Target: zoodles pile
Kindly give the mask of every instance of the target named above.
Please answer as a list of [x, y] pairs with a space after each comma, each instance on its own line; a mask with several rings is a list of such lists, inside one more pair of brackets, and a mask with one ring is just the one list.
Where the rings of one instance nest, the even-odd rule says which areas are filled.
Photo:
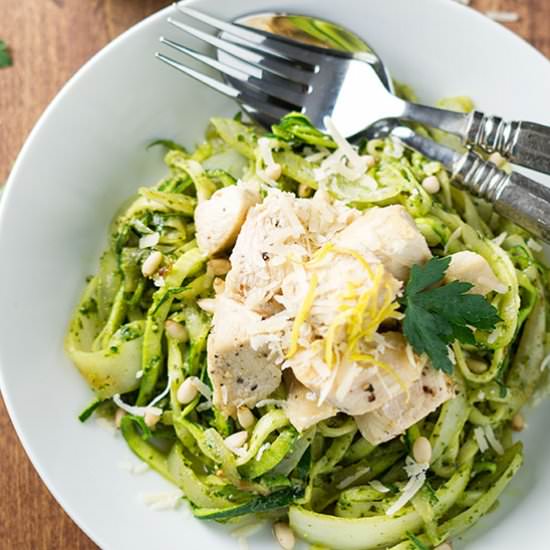
[[[268, 133], [237, 119], [212, 119], [204, 142], [191, 152], [165, 139], [156, 143], [168, 149], [165, 160], [170, 173], [155, 186], [139, 188], [138, 197], [116, 218], [97, 273], [89, 281], [68, 332], [65, 349], [95, 393], [96, 399], [81, 415], [82, 421], [94, 414], [115, 418], [132, 452], [180, 489], [198, 519], [234, 522], [253, 516], [288, 522], [297, 535], [309, 542], [337, 549], [389, 548], [396, 550], [432, 548], [459, 535], [489, 512], [522, 464], [522, 444], [513, 442], [512, 433], [520, 422], [519, 412], [547, 376], [540, 366], [550, 349], [548, 335], [547, 268], [542, 264], [541, 247], [528, 233], [495, 214], [488, 204], [451, 185], [449, 174], [438, 164], [387, 139], [363, 140], [357, 151], [374, 159], [367, 172], [378, 184], [375, 190], [339, 175], [328, 190], [331, 197], [363, 212], [376, 206], [402, 205], [412, 217], [435, 258], [443, 258], [461, 251], [472, 251], [484, 258], [506, 291], [486, 295], [499, 317], [494, 330], [476, 330], [473, 341], [452, 340], [449, 351], [455, 395], [397, 437], [375, 446], [360, 433], [354, 417], [341, 412], [300, 432], [291, 424], [283, 406], [289, 389], [284, 380], [270, 396], [252, 408], [246, 422], [212, 403], [212, 382], [208, 374], [206, 347], [213, 320], [207, 306], [223, 276], [219, 260], [212, 260], [197, 247], [194, 214], [198, 204], [209, 199], [215, 191], [236, 185], [238, 180], [261, 180], [267, 168], [257, 140], [268, 139], [274, 162], [282, 169], [279, 177], [260, 181], [262, 197], [273, 187], [309, 200], [318, 188], [317, 170], [323, 158], [337, 147], [331, 136], [316, 131], [302, 115], [290, 114]], [[413, 450], [420, 437], [430, 441], [429, 465], [419, 471]], [[412, 478], [421, 479], [420, 487], [398, 511], [388, 514]], [[233, 434], [248, 431], [244, 452], [236, 453], [227, 442]], [[194, 379], [196, 391], [185, 400], [177, 393], [186, 379]], [[429, 175], [437, 178], [441, 190], [430, 195], [421, 184]], [[470, 103], [462, 98], [445, 102], [447, 107], [468, 108]]]

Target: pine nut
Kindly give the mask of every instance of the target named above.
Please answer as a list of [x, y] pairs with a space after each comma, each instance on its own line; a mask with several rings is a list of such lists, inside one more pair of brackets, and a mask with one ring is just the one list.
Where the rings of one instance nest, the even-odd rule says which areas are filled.
[[298, 196], [301, 198], [307, 198], [311, 195], [312, 191], [311, 187], [304, 183], [300, 183], [298, 189]]
[[364, 159], [367, 168], [371, 168], [376, 165], [376, 160], [374, 156], [370, 155], [363, 155], [362, 158]]
[[228, 273], [231, 268], [231, 264], [229, 260], [221, 258], [216, 259], [212, 259], [208, 262], [207, 266], [211, 271], [213, 275], [218, 276], [222, 276]]
[[266, 167], [265, 172], [266, 176], [271, 179], [276, 181], [281, 177], [282, 173], [282, 168], [280, 164], [276, 163]]
[[293, 532], [287, 523], [279, 522], [273, 525], [273, 533], [279, 544], [283, 550], [293, 550], [295, 543], [295, 536]]
[[434, 550], [454, 550], [452, 549], [452, 545], [450, 542], [446, 542], [436, 547]]
[[416, 462], [420, 464], [429, 464], [431, 460], [432, 454], [432, 449], [430, 441], [425, 437], [421, 436], [414, 441], [413, 448], [413, 456]]
[[204, 298], [197, 301], [197, 305], [204, 311], [208, 313], [212, 313], [213, 314], [215, 310], [215, 300], [210, 298]]
[[422, 182], [422, 187], [430, 194], [435, 194], [439, 192], [441, 187], [438, 177], [432, 175], [425, 178]]
[[188, 332], [185, 326], [178, 322], [169, 319], [165, 322], [165, 326], [166, 334], [171, 338], [179, 342], [184, 342], [188, 341], [189, 337]]
[[492, 154], [491, 154], [488, 160], [499, 168], [501, 168], [505, 165], [507, 161], [506, 160], [500, 153], [496, 152]]
[[191, 402], [197, 395], [198, 391], [192, 379], [188, 378], [180, 385], [176, 393], [176, 397], [179, 403], [185, 405]]
[[243, 429], [247, 430], [254, 425], [256, 421], [255, 417], [248, 407], [242, 406], [237, 409], [237, 416], [239, 423]]
[[478, 374], [482, 374], [487, 371], [488, 365], [483, 361], [475, 359], [468, 359], [467, 362], [468, 367], [473, 373]]
[[213, 282], [213, 288], [216, 295], [221, 294], [224, 292], [225, 286], [225, 282], [222, 278], [218, 277], [216, 277]]
[[116, 428], [120, 428], [121, 423], [122, 419], [126, 414], [126, 413], [127, 412], [120, 408], [117, 408], [114, 419]]
[[156, 414], [153, 412], [147, 411], [144, 416], [144, 421], [146, 425], [150, 428], [154, 428], [159, 421], [160, 421], [161, 415]]
[[227, 448], [233, 451], [236, 449], [242, 448], [246, 442], [248, 438], [248, 433], [245, 431], [241, 431], [233, 434], [225, 438], [224, 442]]
[[517, 432], [522, 432], [525, 427], [525, 421], [523, 417], [520, 413], [518, 413], [512, 418], [511, 425], [512, 429]]
[[156, 273], [160, 266], [163, 260], [163, 256], [161, 252], [157, 251], [152, 251], [143, 263], [142, 268], [142, 273], [144, 277], [150, 277]]

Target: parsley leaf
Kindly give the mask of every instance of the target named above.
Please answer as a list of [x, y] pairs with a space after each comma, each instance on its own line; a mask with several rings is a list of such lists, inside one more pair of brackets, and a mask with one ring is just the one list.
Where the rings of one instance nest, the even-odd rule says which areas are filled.
[[0, 68], [7, 67], [12, 65], [12, 58], [9, 51], [8, 52], [8, 47], [6, 43], [2, 40], [0, 40]]
[[448, 345], [457, 340], [466, 344], [475, 344], [475, 338], [472, 327], [484, 330], [492, 330], [500, 320], [497, 310], [481, 295], [467, 293], [474, 286], [469, 283], [456, 281], [440, 286], [434, 286], [442, 281], [451, 261], [450, 257], [433, 258], [423, 266], [417, 265], [412, 267], [410, 279], [406, 287], [402, 303], [406, 306], [403, 327], [405, 337], [417, 353], [426, 353], [435, 368], [451, 374], [453, 370], [453, 365], [449, 357]]

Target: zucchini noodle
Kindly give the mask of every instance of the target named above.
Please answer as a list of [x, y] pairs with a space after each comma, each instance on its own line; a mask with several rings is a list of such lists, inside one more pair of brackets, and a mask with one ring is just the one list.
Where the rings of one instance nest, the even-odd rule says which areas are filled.
[[[235, 119], [212, 118], [205, 142], [192, 153], [170, 141], [158, 140], [168, 150], [165, 159], [170, 174], [155, 186], [139, 188], [137, 197], [115, 218], [107, 251], [101, 257], [97, 274], [90, 279], [69, 326], [65, 349], [95, 394], [96, 400], [81, 416], [115, 416], [114, 396], [136, 414], [126, 414], [119, 423], [122, 435], [133, 452], [182, 491], [197, 518], [228, 522], [255, 515], [278, 521], [287, 519], [295, 533], [307, 542], [329, 548], [355, 550], [382, 548], [408, 550], [415, 540], [429, 549], [458, 536], [490, 511], [522, 463], [522, 443], [512, 443], [512, 420], [546, 378], [541, 370], [550, 342], [548, 289], [549, 272], [540, 255], [541, 248], [529, 234], [493, 213], [490, 206], [455, 187], [441, 166], [386, 139], [367, 140], [342, 153], [339, 140], [316, 130], [303, 115], [289, 114], [269, 133]], [[208, 370], [207, 344], [213, 321], [207, 305], [224, 284], [223, 255], [212, 262], [200, 247], [194, 215], [218, 190], [229, 191], [242, 180], [258, 183], [262, 198], [272, 187], [307, 198], [317, 190], [359, 211], [394, 205], [405, 207], [436, 258], [467, 251], [483, 257], [502, 286], [502, 292], [490, 291], [485, 298], [496, 308], [500, 320], [493, 331], [475, 330], [471, 344], [452, 343], [454, 397], [389, 441], [374, 445], [362, 435], [354, 416], [329, 412], [301, 432], [293, 426], [287, 405], [292, 389], [285, 369], [278, 388], [255, 406], [223, 402], [234, 411], [230, 415], [216, 400]], [[317, 274], [329, 257], [344, 256], [347, 262], [358, 261], [357, 273], [370, 277], [372, 286], [360, 292], [350, 283], [344, 296], [347, 301], [334, 315], [319, 343], [334, 385], [338, 360], [360, 361], [387, 374], [409, 399], [409, 380], [403, 380], [393, 366], [359, 345], [375, 345], [376, 331], [401, 331], [401, 298], [383, 281], [384, 269], [355, 251], [326, 242], [302, 268], [310, 272], [304, 283], [303, 301], [295, 310], [290, 340], [279, 364], [300, 354], [305, 321], [316, 314], [315, 298], [323, 289]], [[420, 438], [428, 439], [431, 452], [426, 465], [413, 461], [415, 442]], [[427, 176], [439, 179], [440, 191], [429, 194], [421, 184]], [[353, 344], [345, 355], [338, 346], [336, 334], [345, 334]], [[461, 98], [446, 101], [452, 108], [471, 108], [471, 102]], [[322, 407], [314, 394], [311, 406]]]

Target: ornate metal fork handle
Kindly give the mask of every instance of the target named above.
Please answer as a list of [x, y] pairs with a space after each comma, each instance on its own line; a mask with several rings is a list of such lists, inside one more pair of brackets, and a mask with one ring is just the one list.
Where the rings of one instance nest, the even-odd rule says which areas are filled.
[[471, 117], [466, 136], [466, 142], [479, 146], [488, 152], [498, 152], [513, 163], [534, 169], [541, 172], [550, 173], [550, 127], [526, 121], [516, 121], [508, 122], [499, 117], [486, 115], [476, 110]]
[[494, 164], [487, 162], [471, 151], [462, 154], [434, 142], [417, 134], [408, 127], [396, 126], [389, 133], [405, 145], [441, 163], [452, 172], [455, 182], [475, 195], [484, 198], [493, 204], [496, 212], [506, 217], [545, 241], [550, 243], [550, 188], [516, 172], [509, 174], [497, 168]]
[[399, 118], [422, 123], [456, 135], [462, 139], [464, 145], [479, 147], [489, 153], [498, 152], [512, 163], [545, 173], [550, 174], [550, 127], [526, 121], [506, 121], [499, 117], [487, 115], [478, 111], [467, 114], [459, 113], [417, 104], [403, 102], [402, 106], [403, 112]]

